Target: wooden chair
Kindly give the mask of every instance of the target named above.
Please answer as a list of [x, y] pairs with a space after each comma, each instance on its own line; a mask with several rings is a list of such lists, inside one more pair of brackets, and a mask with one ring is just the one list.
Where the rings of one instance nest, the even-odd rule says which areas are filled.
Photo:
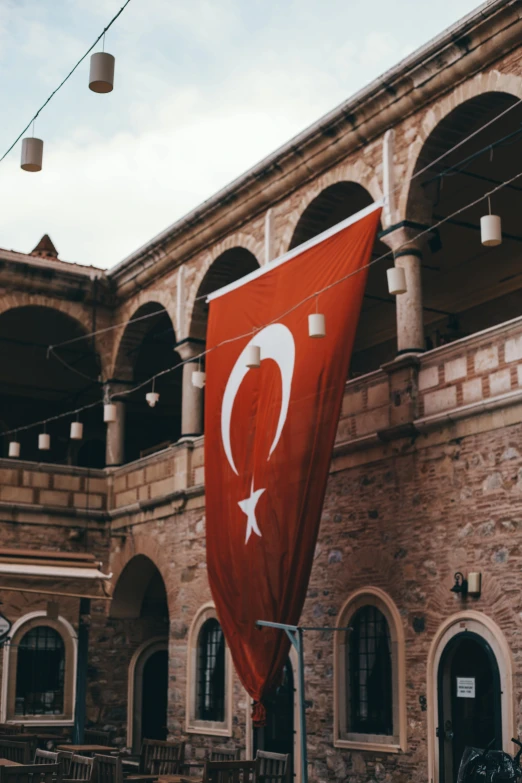
[[59, 764], [58, 752], [50, 751], [45, 750], [37, 748], [35, 752], [34, 759], [34, 765], [43, 764]]
[[288, 783], [289, 779], [290, 766], [289, 761], [289, 754], [281, 754], [258, 750], [256, 754], [255, 765], [255, 779], [256, 783]]
[[84, 744], [90, 744], [107, 746], [111, 746], [112, 732], [108, 731], [104, 731], [95, 727], [93, 727], [84, 729]]
[[7, 739], [0, 739], [0, 757], [21, 764], [30, 764], [33, 756], [34, 751], [31, 746], [30, 742]]
[[144, 739], [142, 746], [138, 774], [132, 773], [125, 776], [125, 781], [137, 781], [143, 783], [157, 779], [161, 775], [170, 775], [181, 774], [184, 761], [185, 741], [174, 742]]
[[117, 756], [97, 755], [94, 756], [93, 775], [93, 780], [97, 783], [122, 783], [123, 779], [122, 766], [121, 758]]
[[233, 748], [222, 746], [216, 746], [211, 749], [211, 753], [210, 758], [211, 761], [233, 761], [240, 760], [240, 752], [241, 752], [239, 748]]
[[0, 767], [0, 783], [62, 783], [62, 772], [60, 764], [38, 764], [36, 765], [4, 766]]
[[68, 777], [71, 764], [73, 756], [74, 755], [72, 751], [61, 751], [63, 750], [57, 752], [58, 762], [62, 764], [63, 774], [64, 777]]
[[204, 768], [203, 783], [250, 783], [255, 779], [254, 777], [256, 762], [251, 760], [235, 760], [231, 761], [209, 761], [205, 763]]
[[67, 780], [82, 781], [90, 781], [93, 773], [94, 758], [83, 756], [76, 754], [72, 754], [72, 756], [69, 769], [67, 773]]

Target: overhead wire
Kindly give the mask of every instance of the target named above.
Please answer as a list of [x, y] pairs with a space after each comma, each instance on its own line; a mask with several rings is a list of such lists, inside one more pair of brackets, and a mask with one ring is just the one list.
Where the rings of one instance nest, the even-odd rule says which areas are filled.
[[[403, 180], [390, 191], [391, 194], [396, 192], [436, 165], [446, 157], [476, 136], [481, 132], [506, 115], [506, 114], [522, 104], [522, 98], [521, 98], [499, 113], [436, 158], [413, 174], [410, 178]], [[157, 316], [159, 311], [157, 311], [106, 327], [72, 339], [64, 341], [55, 345], [49, 346], [50, 350], [69, 345], [84, 339], [106, 333], [133, 323], [149, 319]], [[468, 161], [468, 156], [448, 169], [451, 170], [455, 166], [460, 165]], [[194, 302], [206, 299], [207, 294], [194, 298]], [[443, 176], [443, 173], [437, 173], [428, 183]], [[491, 144], [487, 144], [481, 152], [485, 151], [491, 147]]]
[[106, 33], [132, 0], [126, 0], [123, 5], [110, 21], [99, 36], [85, 53], [78, 61], [62, 81], [48, 97], [33, 116], [11, 145], [0, 158], [0, 163], [5, 159], [25, 133], [38, 117], [41, 112], [50, 102], [57, 93], [69, 79], [94, 48], [99, 41], [104, 37]]
[[[515, 175], [496, 186], [489, 191], [419, 232], [413, 237], [403, 243], [395, 250], [391, 249], [368, 263], [309, 295], [285, 311], [279, 314], [267, 323], [255, 328], [255, 332], [281, 320], [300, 307], [339, 285], [389, 256], [394, 254], [399, 249], [408, 245], [413, 241], [429, 234], [451, 219], [489, 198], [503, 188], [522, 177], [522, 170]], [[226, 339], [190, 358], [182, 361], [153, 375], [146, 380], [132, 387], [113, 394], [109, 393], [106, 399], [120, 398], [133, 393], [149, 385], [154, 380], [172, 372], [188, 363], [196, 363], [222, 346], [253, 336], [251, 328], [248, 332]], [[83, 411], [105, 404], [103, 399], [75, 409], [25, 425], [19, 426], [3, 432], [3, 436], [29, 430], [48, 422], [77, 415]]]

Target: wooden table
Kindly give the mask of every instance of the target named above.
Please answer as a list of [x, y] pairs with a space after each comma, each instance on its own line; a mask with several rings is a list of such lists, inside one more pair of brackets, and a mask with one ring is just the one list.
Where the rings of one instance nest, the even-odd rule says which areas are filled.
[[202, 783], [204, 777], [200, 776], [194, 776], [184, 774], [186, 775], [159, 775], [158, 779], [158, 783]]
[[57, 751], [72, 751], [73, 753], [84, 754], [110, 754], [117, 750], [116, 747], [91, 744], [78, 745], [66, 744], [57, 745]]
[[20, 763], [12, 761], [8, 759], [2, 758], [0, 758], [0, 766], [22, 766]]

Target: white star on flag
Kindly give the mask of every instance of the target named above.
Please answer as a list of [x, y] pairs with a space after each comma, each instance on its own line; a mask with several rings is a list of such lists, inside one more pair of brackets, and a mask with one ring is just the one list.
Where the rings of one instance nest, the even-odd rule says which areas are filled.
[[254, 491], [254, 482], [252, 478], [250, 497], [238, 502], [239, 507], [247, 515], [247, 523], [245, 544], [247, 543], [253, 531], [258, 537], [262, 537], [261, 530], [260, 532], [255, 514], [255, 509], [259, 499], [265, 491], [265, 488]]

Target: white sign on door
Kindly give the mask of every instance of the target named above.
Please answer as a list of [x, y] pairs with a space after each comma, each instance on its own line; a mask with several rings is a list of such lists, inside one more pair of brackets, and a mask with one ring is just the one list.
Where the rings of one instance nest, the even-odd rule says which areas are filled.
[[475, 678], [471, 678], [457, 677], [457, 698], [475, 698]]

